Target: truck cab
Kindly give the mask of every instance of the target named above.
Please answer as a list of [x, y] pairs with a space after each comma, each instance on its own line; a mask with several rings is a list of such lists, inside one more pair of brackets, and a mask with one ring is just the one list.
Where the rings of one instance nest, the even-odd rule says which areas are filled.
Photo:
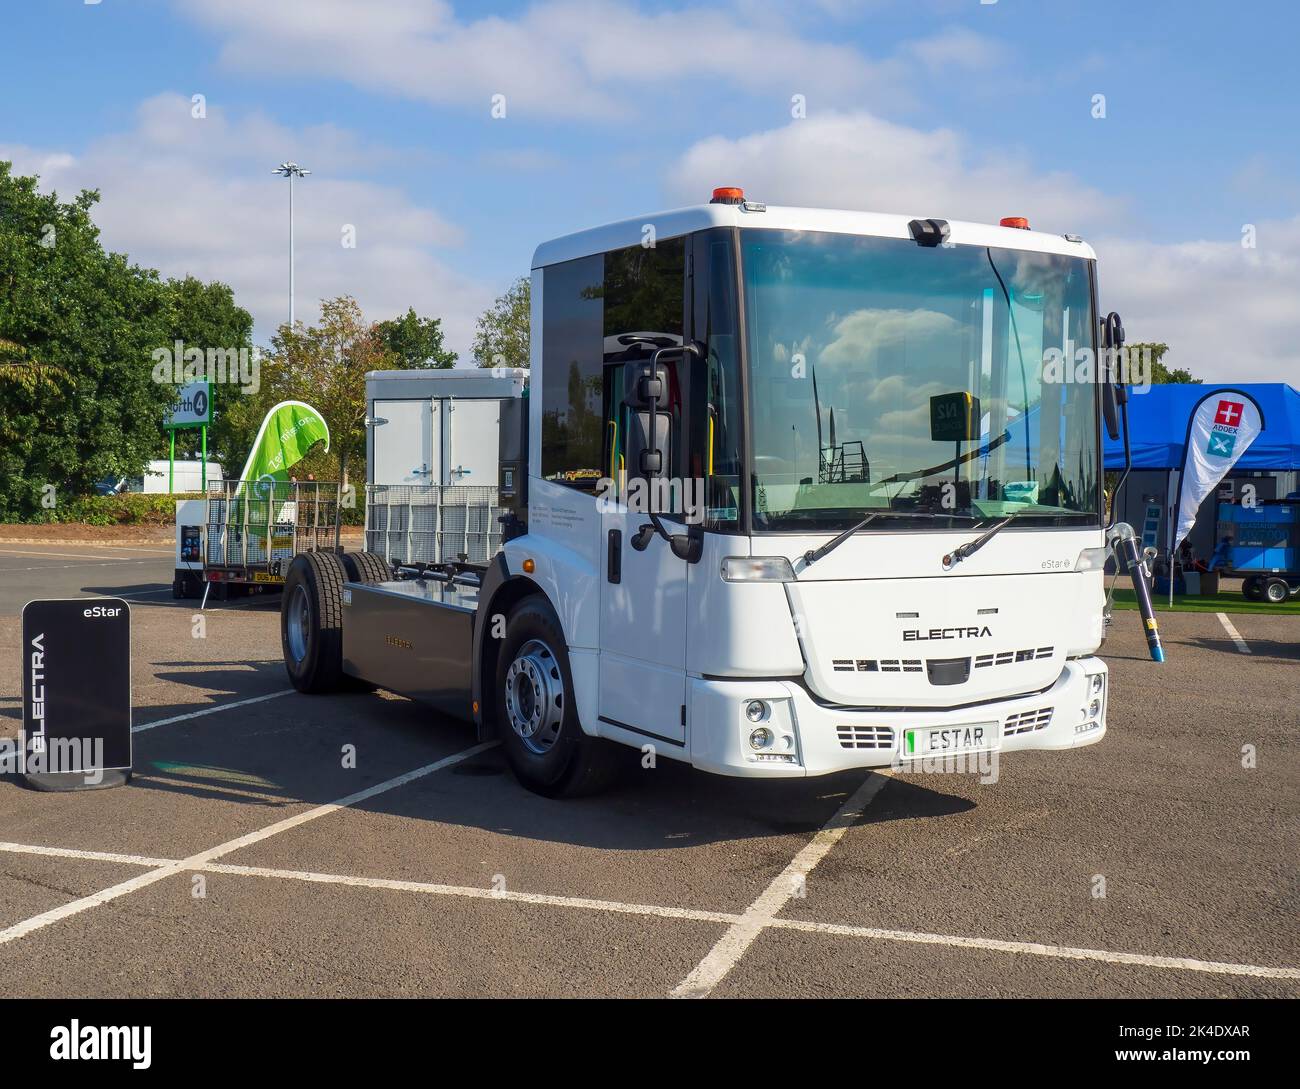
[[[506, 576], [536, 584], [561, 625], [577, 716], [585, 734], [656, 751], [709, 771], [741, 776], [804, 776], [946, 753], [1085, 746], [1105, 735], [1106, 667], [1094, 654], [1102, 642], [1104, 545], [1099, 386], [1094, 369], [1079, 365], [1097, 350], [1095, 255], [1083, 241], [1024, 228], [752, 204], [737, 190], [719, 190], [711, 203], [589, 230], [540, 245], [533, 260], [531, 381], [526, 530], [503, 547]], [[969, 556], [959, 552], [996, 526], [998, 531]]]

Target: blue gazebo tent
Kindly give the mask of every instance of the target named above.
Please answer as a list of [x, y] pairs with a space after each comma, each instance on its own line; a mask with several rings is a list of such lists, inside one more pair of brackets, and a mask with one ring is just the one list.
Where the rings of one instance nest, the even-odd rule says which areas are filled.
[[[1297, 486], [1295, 472], [1300, 469], [1300, 392], [1285, 383], [1224, 383], [1154, 385], [1129, 397], [1129, 414], [1133, 472], [1120, 495], [1114, 497], [1120, 519], [1134, 524], [1146, 541], [1165, 551], [1167, 546], [1171, 474], [1182, 467], [1188, 423], [1195, 405], [1204, 397], [1218, 389], [1233, 389], [1249, 394], [1261, 407], [1264, 429], [1233, 467], [1229, 479], [1256, 473], [1287, 474], [1269, 485], [1281, 499]], [[1237, 510], [1228, 498], [1219, 502], [1212, 496], [1203, 503], [1189, 539], [1198, 555], [1206, 558], [1216, 548], [1221, 522], [1245, 521], [1251, 512]], [[1121, 471], [1124, 465], [1123, 442], [1104, 436], [1104, 468]], [[1255, 567], [1238, 556], [1246, 539], [1238, 528], [1239, 547], [1234, 548], [1233, 567]]]
[[[1143, 470], [1175, 470], [1181, 467], [1188, 422], [1194, 406], [1206, 394], [1220, 387], [1238, 389], [1252, 396], [1259, 405], [1264, 418], [1264, 429], [1234, 467], [1234, 472], [1263, 471], [1292, 471], [1300, 469], [1300, 392], [1285, 383], [1154, 384], [1144, 392], [1130, 392], [1129, 413], [1133, 468]], [[1122, 440], [1112, 441], [1107, 435], [1105, 439], [1105, 469], [1122, 470], [1124, 463]]]

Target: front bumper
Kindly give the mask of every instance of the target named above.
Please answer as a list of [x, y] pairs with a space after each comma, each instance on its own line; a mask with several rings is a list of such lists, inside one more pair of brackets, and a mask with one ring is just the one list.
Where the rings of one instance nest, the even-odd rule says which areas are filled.
[[[998, 725], [993, 751], [1060, 750], [1094, 744], [1105, 735], [1109, 689], [1107, 667], [1099, 658], [1069, 660], [1055, 683], [1046, 691], [958, 708], [907, 711], [836, 708], [818, 704], [800, 684], [778, 680], [690, 680], [688, 724], [691, 762], [696, 768], [720, 774], [750, 777], [805, 777], [852, 769], [897, 765], [925, 770], [925, 763], [914, 763], [903, 754], [907, 728], [954, 728], [977, 723]], [[757, 725], [766, 725], [774, 735], [773, 745], [755, 752], [748, 739]], [[746, 717], [746, 705], [757, 699], [767, 704], [767, 716], [757, 724]], [[1093, 677], [1102, 676], [1100, 695], [1095, 692]], [[1100, 701], [1100, 712], [1091, 713], [1094, 699]]]

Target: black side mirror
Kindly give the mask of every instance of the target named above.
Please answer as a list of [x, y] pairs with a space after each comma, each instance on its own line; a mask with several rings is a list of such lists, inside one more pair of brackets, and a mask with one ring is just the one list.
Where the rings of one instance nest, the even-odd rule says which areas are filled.
[[651, 514], [652, 521], [642, 524], [629, 542], [634, 550], [640, 552], [646, 549], [656, 533], [664, 536], [674, 556], [689, 563], [697, 563], [702, 555], [702, 535], [696, 527], [690, 527], [686, 533], [668, 533], [656, 515]]
[[1120, 363], [1121, 353], [1125, 340], [1125, 333], [1120, 315], [1112, 311], [1101, 321], [1100, 336], [1102, 362], [1099, 377], [1104, 383], [1102, 398], [1103, 416], [1109, 438], [1117, 441], [1122, 435], [1119, 415], [1119, 407], [1127, 403], [1128, 392], [1122, 378]]
[[632, 411], [632, 424], [636, 429], [636, 457], [632, 459], [634, 470], [639, 476], [653, 479], [668, 472], [670, 461], [671, 421], [664, 409], [670, 387], [665, 359], [674, 356], [699, 357], [703, 354], [696, 345], [688, 343], [657, 348], [648, 362], [643, 361], [626, 364], [624, 375], [624, 402]]

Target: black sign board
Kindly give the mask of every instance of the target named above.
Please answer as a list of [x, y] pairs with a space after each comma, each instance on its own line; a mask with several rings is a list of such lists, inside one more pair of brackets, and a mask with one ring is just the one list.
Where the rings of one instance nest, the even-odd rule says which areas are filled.
[[980, 438], [980, 426], [981, 416], [979, 399], [969, 392], [962, 391], [930, 397], [930, 408], [932, 440], [956, 442], [976, 440]]
[[115, 597], [30, 601], [22, 610], [23, 770], [30, 785], [47, 790], [91, 789], [122, 784], [129, 779], [132, 764], [131, 727], [130, 615], [128, 603]]

